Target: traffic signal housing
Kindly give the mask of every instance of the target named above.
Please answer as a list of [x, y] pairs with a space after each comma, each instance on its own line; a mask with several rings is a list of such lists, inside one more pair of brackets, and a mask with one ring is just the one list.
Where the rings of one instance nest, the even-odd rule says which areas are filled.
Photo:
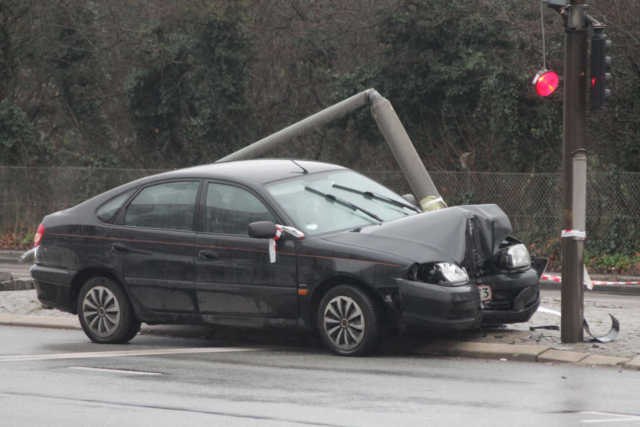
[[554, 93], [557, 88], [559, 84], [559, 77], [557, 73], [553, 71], [546, 70], [542, 70], [537, 73], [532, 82], [536, 89], [537, 95], [544, 97], [548, 96]]
[[612, 43], [607, 37], [604, 32], [604, 28], [594, 28], [592, 37], [591, 60], [591, 109], [603, 109], [611, 94], [610, 89], [605, 88], [611, 79], [611, 72], [612, 58], [606, 55], [611, 50]]

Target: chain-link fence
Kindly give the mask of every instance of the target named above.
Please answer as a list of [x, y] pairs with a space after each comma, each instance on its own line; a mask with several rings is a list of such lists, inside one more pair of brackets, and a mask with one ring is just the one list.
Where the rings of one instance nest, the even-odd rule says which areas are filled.
[[[450, 205], [495, 203], [505, 211], [511, 220], [515, 236], [545, 252], [551, 245], [557, 243], [561, 224], [561, 174], [528, 174], [461, 172], [432, 172], [431, 176], [445, 201]], [[38, 168], [0, 167], [0, 233], [31, 234], [45, 215], [70, 207], [110, 189], [142, 177], [162, 172], [157, 170], [66, 168]], [[606, 252], [633, 252], [637, 250], [640, 233], [640, 173], [624, 173], [612, 174], [594, 173], [589, 176], [588, 185], [587, 216], [588, 248]], [[401, 194], [409, 193], [410, 189], [402, 173], [395, 171], [362, 171], [367, 175]]]

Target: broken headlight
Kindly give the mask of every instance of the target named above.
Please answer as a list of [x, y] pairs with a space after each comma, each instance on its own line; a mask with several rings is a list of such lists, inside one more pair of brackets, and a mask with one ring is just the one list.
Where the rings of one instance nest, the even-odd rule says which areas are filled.
[[499, 260], [499, 267], [510, 270], [527, 268], [531, 266], [531, 257], [524, 244], [518, 244], [509, 247], [501, 253]]
[[433, 284], [448, 286], [459, 286], [467, 284], [469, 280], [469, 276], [465, 270], [454, 264], [445, 262], [440, 263], [426, 264], [415, 264], [409, 271], [408, 278], [411, 280], [415, 280]]

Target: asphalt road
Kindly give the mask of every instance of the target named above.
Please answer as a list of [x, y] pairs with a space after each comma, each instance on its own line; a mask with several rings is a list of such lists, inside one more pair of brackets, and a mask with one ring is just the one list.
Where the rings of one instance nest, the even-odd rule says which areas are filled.
[[129, 345], [109, 346], [91, 344], [81, 332], [0, 326], [0, 423], [3, 427], [24, 426], [183, 426], [213, 425], [228, 426], [449, 426], [462, 425], [485, 426], [569, 426], [595, 422], [600, 425], [640, 425], [640, 372], [614, 369], [461, 359], [421, 358], [390, 352], [375, 357], [354, 359], [336, 357], [315, 346], [300, 348], [291, 346], [269, 347], [257, 343], [241, 346], [204, 339], [173, 338], [144, 335], [136, 337]]
[[30, 272], [29, 270], [30, 266], [22, 264], [12, 264], [0, 263], [0, 272], [10, 272], [14, 278], [23, 279], [31, 279]]

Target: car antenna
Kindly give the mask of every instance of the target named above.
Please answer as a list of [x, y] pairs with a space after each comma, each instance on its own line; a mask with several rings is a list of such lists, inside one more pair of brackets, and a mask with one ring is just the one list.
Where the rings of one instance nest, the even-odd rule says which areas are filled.
[[308, 170], [303, 167], [295, 161], [293, 160], [291, 160], [295, 165], [301, 168], [303, 172], [301, 173], [305, 174], [308, 174]]

